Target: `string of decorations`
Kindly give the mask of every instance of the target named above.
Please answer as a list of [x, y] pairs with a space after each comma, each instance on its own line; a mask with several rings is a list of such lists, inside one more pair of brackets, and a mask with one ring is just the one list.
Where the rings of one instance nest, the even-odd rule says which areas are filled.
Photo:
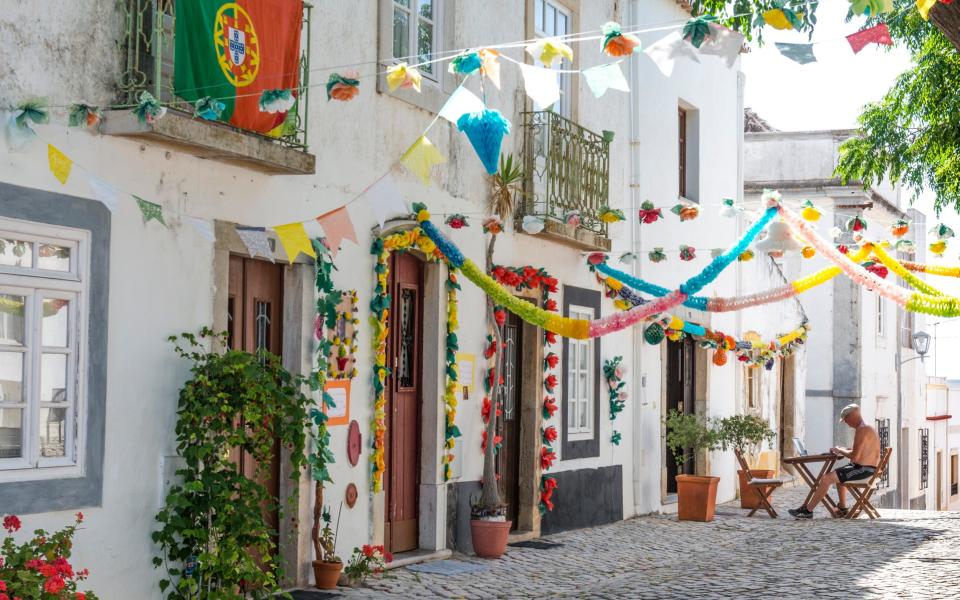
[[453, 450], [456, 438], [461, 437], [461, 433], [456, 424], [456, 413], [458, 404], [456, 393], [459, 376], [456, 355], [459, 349], [459, 345], [457, 333], [459, 327], [458, 314], [458, 293], [461, 288], [458, 282], [455, 268], [448, 267], [446, 284], [447, 302], [445, 369], [446, 381], [444, 395], [445, 412], [444, 445], [445, 451], [442, 461], [444, 481], [449, 481], [452, 477], [452, 464], [454, 460]]
[[324, 323], [329, 326], [332, 313], [335, 327], [336, 311], [341, 293], [333, 287], [332, 272], [335, 268], [332, 258], [322, 240], [314, 240], [314, 246], [319, 257], [315, 264], [316, 312], [315, 340], [317, 344], [312, 374], [315, 379], [320, 397], [320, 407], [313, 406], [310, 410], [310, 416], [317, 431], [317, 446], [322, 451], [309, 453], [307, 460], [311, 470], [311, 478], [320, 484], [332, 481], [329, 471], [329, 465], [335, 463], [335, 457], [330, 447], [330, 436], [327, 425], [328, 417], [325, 410], [335, 407], [333, 399], [325, 389], [327, 377], [328, 359], [331, 348], [330, 342], [323, 332]]
[[[318, 313], [315, 323], [315, 327], [318, 337], [325, 320], [326, 324], [326, 339], [329, 344], [329, 355], [327, 374], [328, 378], [333, 380], [344, 379], [354, 379], [357, 375], [356, 361], [357, 341], [359, 322], [357, 315], [358, 294], [356, 290], [349, 290], [342, 292], [338, 292], [337, 303], [327, 307], [328, 311], [324, 317]], [[340, 311], [339, 307], [344, 300], [348, 303], [345, 311]], [[344, 323], [343, 336], [340, 331], [339, 323]]]
[[[625, 366], [622, 364], [623, 356], [615, 356], [615, 358], [604, 360], [603, 371], [607, 386], [609, 405], [609, 417], [612, 423], [615, 421], [617, 416], [626, 407], [627, 394], [625, 390], [626, 384], [624, 380], [626, 373]], [[611, 436], [611, 443], [614, 445], [619, 445], [622, 438], [621, 433], [613, 429]]]

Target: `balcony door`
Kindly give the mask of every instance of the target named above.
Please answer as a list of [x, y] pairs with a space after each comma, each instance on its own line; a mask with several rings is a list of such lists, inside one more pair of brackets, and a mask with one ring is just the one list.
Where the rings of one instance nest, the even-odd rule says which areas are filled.
[[[571, 11], [557, 0], [534, 0], [534, 17], [535, 33], [537, 37], [547, 38], [558, 37], [562, 38], [570, 33], [573, 23]], [[534, 110], [545, 110], [549, 109], [568, 119], [572, 118], [572, 73], [559, 73], [561, 99], [551, 107], [534, 106]], [[574, 68], [570, 61], [564, 59], [553, 67], [556, 71], [568, 71]]]

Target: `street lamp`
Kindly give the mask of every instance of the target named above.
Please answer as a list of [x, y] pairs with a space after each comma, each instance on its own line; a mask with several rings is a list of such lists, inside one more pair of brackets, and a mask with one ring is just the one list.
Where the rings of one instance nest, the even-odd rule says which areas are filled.
[[930, 335], [923, 331], [917, 331], [912, 336], [913, 349], [919, 356], [922, 361], [929, 348], [931, 337]]

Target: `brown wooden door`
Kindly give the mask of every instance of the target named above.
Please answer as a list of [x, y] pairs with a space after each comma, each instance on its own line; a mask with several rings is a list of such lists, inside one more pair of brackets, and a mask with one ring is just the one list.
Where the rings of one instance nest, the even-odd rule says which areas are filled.
[[504, 383], [499, 389], [500, 404], [503, 416], [497, 423], [502, 440], [502, 446], [497, 456], [497, 472], [500, 477], [499, 481], [501, 498], [507, 508], [507, 519], [512, 521], [512, 529], [516, 529], [518, 524], [520, 436], [522, 373], [522, 321], [512, 313], [508, 313], [507, 320], [502, 330], [503, 341], [505, 345], [504, 351], [501, 355], [501, 371]]
[[[229, 267], [228, 310], [228, 343], [231, 349], [252, 352], [262, 349], [279, 356], [282, 352], [282, 307], [283, 267], [269, 262], [231, 255]], [[266, 477], [261, 481], [275, 500], [279, 499], [280, 464], [280, 443], [276, 440], [273, 454]], [[254, 478], [257, 468], [256, 462], [246, 453], [235, 451], [232, 459], [237, 463], [239, 471], [249, 478]], [[265, 510], [264, 516], [269, 526], [276, 532], [279, 528], [278, 512], [272, 508]]]
[[391, 256], [390, 285], [392, 292], [392, 308], [389, 321], [388, 363], [392, 369], [388, 382], [386, 452], [386, 483], [385, 488], [387, 505], [385, 531], [385, 543], [391, 552], [409, 551], [418, 548], [418, 506], [420, 463], [421, 373], [422, 356], [423, 263], [409, 253], [395, 253]]
[[[695, 410], [694, 399], [694, 377], [695, 373], [693, 340], [688, 337], [676, 342], [672, 341], [667, 342], [666, 412], [676, 409], [686, 414], [694, 414]], [[664, 442], [664, 458], [667, 470], [667, 493], [673, 493], [677, 491], [675, 478], [676, 474], [692, 474], [694, 470], [693, 460], [687, 460], [680, 470], [670, 451]]]

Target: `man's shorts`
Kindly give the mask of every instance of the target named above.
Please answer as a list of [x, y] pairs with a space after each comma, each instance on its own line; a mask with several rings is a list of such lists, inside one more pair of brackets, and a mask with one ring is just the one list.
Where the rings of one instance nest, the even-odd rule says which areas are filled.
[[863, 466], [851, 463], [851, 464], [835, 469], [839, 482], [843, 483], [861, 481], [865, 482], [876, 473], [876, 468], [871, 466]]

